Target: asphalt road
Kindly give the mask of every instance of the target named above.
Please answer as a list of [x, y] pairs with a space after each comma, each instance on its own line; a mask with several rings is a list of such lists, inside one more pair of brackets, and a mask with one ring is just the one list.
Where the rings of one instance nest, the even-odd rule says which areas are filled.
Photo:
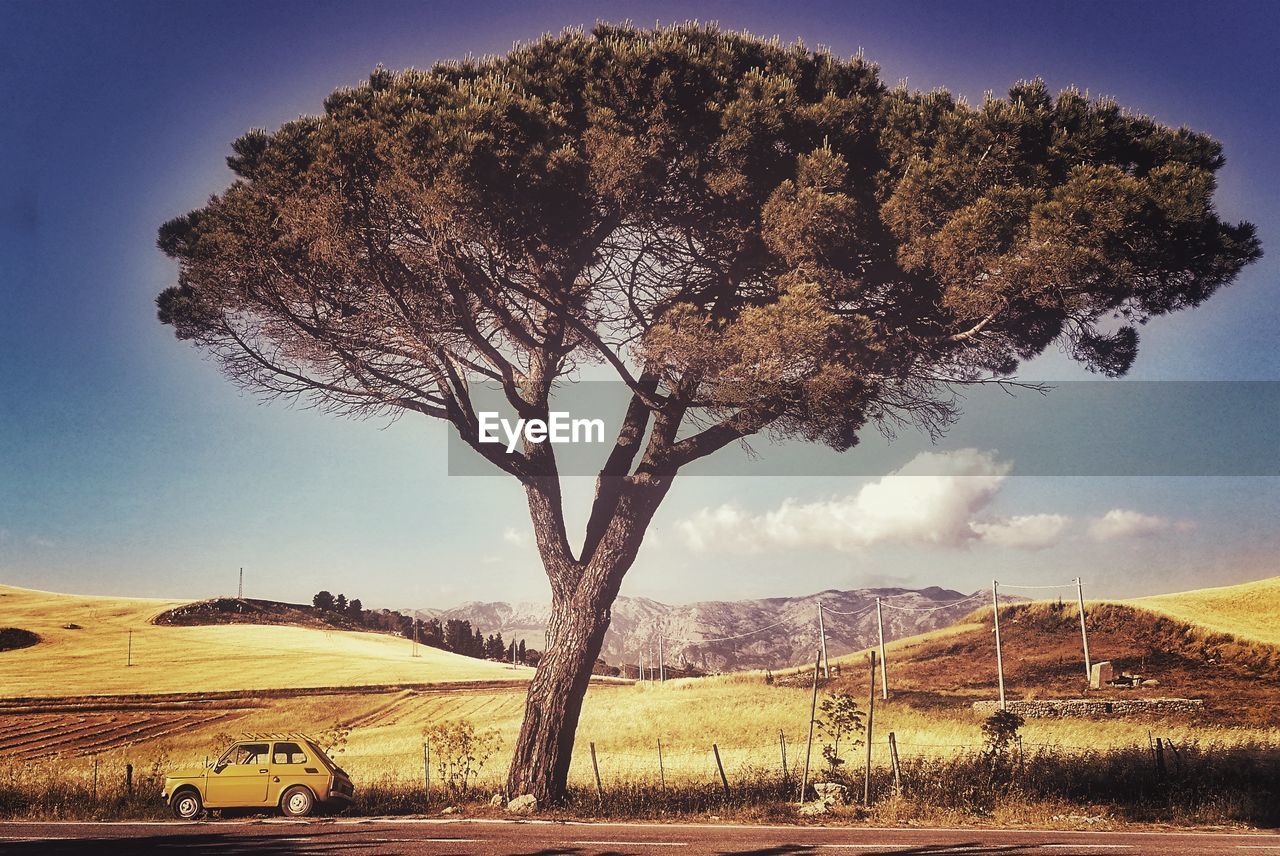
[[324, 856], [330, 854], [403, 854], [407, 856], [453, 856], [460, 854], [531, 856], [617, 854], [735, 854], [739, 856], [782, 856], [788, 854], [1035, 854], [1041, 856], [1116, 854], [1123, 856], [1189, 856], [1193, 854], [1232, 854], [1236, 856], [1280, 855], [1280, 834], [1228, 834], [1172, 832], [1086, 832], [922, 829], [832, 828], [780, 826], [574, 823], [449, 820], [386, 820], [340, 819], [315, 821], [254, 820], [242, 821], [119, 823], [0, 823], [0, 853], [57, 856], [64, 854], [195, 854], [236, 854]]

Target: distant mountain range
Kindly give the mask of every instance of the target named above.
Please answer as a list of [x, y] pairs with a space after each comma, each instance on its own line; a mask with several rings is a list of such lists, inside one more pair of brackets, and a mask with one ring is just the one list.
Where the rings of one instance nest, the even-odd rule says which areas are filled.
[[[806, 596], [733, 601], [707, 601], [675, 606], [650, 599], [619, 596], [615, 604], [602, 655], [610, 665], [635, 665], [642, 656], [647, 663], [656, 660], [660, 636], [666, 663], [714, 672], [795, 666], [813, 660], [818, 642], [817, 612], [819, 600], [823, 605], [828, 654], [832, 657], [870, 646], [877, 641], [876, 598], [882, 598], [885, 639], [889, 641], [949, 625], [984, 604], [957, 591], [932, 586], [924, 589], [880, 588], [843, 591], [829, 590]], [[424, 609], [419, 612], [443, 620], [464, 618], [487, 634], [501, 632], [506, 641], [524, 639], [531, 648], [543, 649], [550, 605], [537, 603], [471, 602], [449, 609]]]

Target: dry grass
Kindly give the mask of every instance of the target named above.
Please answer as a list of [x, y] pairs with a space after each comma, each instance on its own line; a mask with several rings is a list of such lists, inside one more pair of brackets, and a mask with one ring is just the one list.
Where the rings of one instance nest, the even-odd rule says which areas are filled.
[[[512, 678], [508, 668], [426, 649], [416, 661], [404, 640], [372, 634], [272, 626], [155, 627], [148, 620], [173, 602], [65, 596], [1, 588], [0, 601], [7, 623], [37, 631], [46, 641], [32, 648], [0, 654], [0, 684], [9, 697], [385, 684]], [[711, 744], [718, 745], [730, 784], [768, 781], [781, 776], [780, 731], [785, 736], [791, 773], [801, 767], [809, 717], [811, 669], [776, 674], [771, 686], [759, 672], [654, 684], [592, 686], [584, 707], [570, 779], [576, 788], [594, 787], [588, 744], [595, 742], [605, 788], [642, 791], [659, 783], [657, 741], [663, 743], [663, 770], [669, 787], [715, 788], [718, 780]], [[300, 730], [316, 735], [336, 727], [350, 729], [339, 760], [365, 789], [410, 802], [422, 775], [422, 732], [431, 725], [464, 719], [500, 733], [503, 746], [480, 775], [481, 788], [496, 789], [502, 780], [524, 710], [524, 690], [519, 686], [354, 692], [292, 697], [253, 697], [216, 703], [228, 715], [107, 746], [59, 745], [68, 769], [84, 771], [90, 760], [76, 755], [90, 750], [114, 770], [131, 761], [137, 768], [198, 763], [240, 731]], [[994, 698], [989, 609], [956, 626], [889, 644], [889, 671], [895, 695], [886, 703], [877, 698], [873, 762], [887, 764], [886, 734], [895, 732], [904, 762], [928, 764], [970, 753], [981, 744], [980, 721], [968, 708], [974, 698]], [[1163, 682], [1159, 692], [1222, 697], [1239, 708], [1273, 709], [1278, 696], [1268, 646], [1238, 651], [1183, 623], [1122, 605], [1090, 606], [1095, 657], [1143, 657]], [[1145, 752], [1150, 734], [1173, 740], [1179, 748], [1197, 745], [1227, 751], [1280, 746], [1280, 729], [1273, 717], [1245, 720], [1213, 715], [1197, 721], [1097, 720], [1030, 720], [1021, 732], [1027, 750], [1069, 755], [1105, 752]], [[1009, 608], [1005, 653], [1011, 696], [1079, 694], [1082, 681], [1074, 612], [1048, 603]], [[839, 673], [829, 688], [849, 691], [865, 708], [868, 691], [865, 654], [853, 654], [833, 662]], [[85, 719], [85, 711], [24, 712], [11, 708], [0, 720], [21, 731], [21, 716], [37, 717], [54, 734], [60, 714], [71, 724]], [[1205, 671], [1204, 662], [1224, 663], [1238, 654], [1251, 664], [1249, 674]], [[134, 627], [135, 667], [123, 667], [125, 629]], [[126, 727], [137, 711], [95, 712]], [[815, 742], [813, 767], [821, 766], [820, 742]]]
[[1202, 589], [1179, 593], [1140, 598], [1127, 602], [1213, 631], [1280, 646], [1280, 576], [1233, 586]]
[[[571, 772], [571, 783], [585, 788], [594, 786], [588, 744], [594, 742], [605, 787], [659, 784], [657, 741], [662, 739], [664, 772], [668, 785], [714, 785], [718, 780], [711, 744], [717, 744], [730, 783], [781, 775], [780, 730], [785, 734], [790, 772], [803, 768], [810, 698], [809, 689], [715, 678], [669, 682], [664, 685], [595, 686], [588, 692]], [[409, 691], [265, 699], [243, 707], [234, 722], [223, 721], [177, 730], [159, 738], [99, 752], [103, 764], [149, 766], [161, 755], [175, 766], [196, 763], [219, 752], [234, 733], [294, 729], [317, 735], [338, 725], [351, 728], [345, 747], [336, 757], [361, 785], [405, 785], [422, 781], [422, 733], [429, 725], [466, 719], [480, 729], [497, 729], [503, 746], [481, 773], [480, 785], [491, 790], [500, 787], [523, 713], [523, 691], [513, 688], [500, 690]], [[1150, 732], [1181, 747], [1195, 744], [1225, 748], [1258, 745], [1280, 746], [1279, 727], [1240, 728], [1203, 723], [1114, 719], [1096, 720], [1029, 720], [1022, 732], [1027, 752], [1046, 749], [1068, 754], [1146, 748]], [[887, 733], [894, 730], [903, 761], [944, 759], [976, 750], [981, 745], [980, 720], [966, 709], [926, 710], [899, 699], [877, 701], [873, 762], [888, 764]], [[815, 738], [813, 769], [821, 767], [821, 736]], [[89, 759], [68, 757], [63, 762], [78, 768], [89, 764]], [[860, 765], [864, 749], [850, 752], [851, 764]]]
[[[384, 634], [282, 626], [230, 625], [187, 627], [159, 626], [149, 623], [156, 614], [182, 604], [178, 601], [57, 594], [0, 586], [0, 610], [6, 625], [33, 631], [42, 637], [40, 644], [0, 655], [0, 686], [5, 697], [184, 692], [524, 679], [532, 673], [421, 646], [414, 658], [410, 641]], [[132, 633], [132, 666], [126, 667], [130, 629]]]
[[[986, 779], [979, 754], [980, 720], [965, 710], [919, 710], [901, 699], [877, 704], [873, 760], [877, 793], [885, 797], [869, 816], [853, 811], [842, 819], [887, 823], [938, 821], [1062, 824], [1061, 817], [1087, 815], [1112, 819], [1185, 823], [1264, 822], [1276, 813], [1264, 807], [1273, 796], [1280, 746], [1280, 731], [1158, 721], [1031, 720], [1023, 729], [1027, 774], [1008, 787]], [[793, 820], [794, 789], [801, 770], [810, 699], [809, 689], [715, 678], [632, 686], [596, 685], [588, 693], [570, 780], [575, 795], [567, 813], [574, 816], [659, 817], [701, 813], [746, 820]], [[335, 726], [350, 726], [349, 739], [335, 757], [354, 776], [361, 798], [357, 813], [417, 813], [460, 801], [441, 793], [434, 769], [434, 801], [428, 806], [422, 792], [422, 731], [427, 725], [462, 719], [502, 734], [503, 747], [483, 769], [467, 812], [482, 811], [488, 795], [500, 789], [523, 708], [522, 692], [512, 688], [500, 690], [407, 691], [267, 699], [251, 704], [233, 729], [223, 724], [180, 731], [160, 739], [99, 754], [99, 799], [88, 801], [93, 759], [65, 756], [56, 763], [21, 763], [0, 758], [0, 813], [15, 816], [142, 816], [163, 812], [153, 797], [159, 771], [197, 763], [217, 753], [234, 732], [292, 728], [318, 735]], [[896, 732], [908, 790], [901, 799], [890, 799], [887, 734]], [[1169, 782], [1153, 776], [1148, 732], [1174, 742], [1180, 755], [1168, 754]], [[596, 802], [588, 745], [595, 742], [606, 797]], [[710, 744], [717, 743], [733, 795], [724, 800]], [[132, 801], [123, 795], [124, 764], [132, 762], [141, 791]], [[787, 736], [790, 789], [784, 791], [778, 730]], [[859, 788], [863, 749], [849, 751], [850, 782]], [[661, 788], [656, 741], [661, 737], [666, 789]], [[815, 742], [813, 772], [827, 777]]]

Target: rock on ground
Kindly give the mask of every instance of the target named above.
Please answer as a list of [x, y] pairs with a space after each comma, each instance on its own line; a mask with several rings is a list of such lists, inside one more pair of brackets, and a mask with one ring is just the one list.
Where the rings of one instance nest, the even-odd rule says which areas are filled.
[[538, 809], [538, 803], [536, 798], [530, 794], [526, 794], [516, 797], [508, 802], [506, 808], [508, 812], [520, 815], [529, 815], [535, 813]]
[[820, 800], [803, 804], [797, 809], [797, 813], [801, 816], [809, 817], [826, 815], [830, 812], [830, 808], [827, 802]]
[[847, 787], [838, 783], [816, 783], [812, 786], [820, 801], [828, 804], [847, 801], [848, 793]]

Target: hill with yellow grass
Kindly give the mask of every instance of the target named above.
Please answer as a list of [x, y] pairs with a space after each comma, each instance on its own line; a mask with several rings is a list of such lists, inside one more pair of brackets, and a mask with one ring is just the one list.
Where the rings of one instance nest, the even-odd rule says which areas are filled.
[[[490, 786], [499, 781], [519, 728], [529, 672], [422, 647], [416, 659], [407, 640], [376, 633], [274, 625], [157, 626], [151, 619], [181, 604], [171, 601], [71, 596], [0, 587], [0, 623], [33, 631], [41, 640], [33, 646], [0, 652], [0, 768], [56, 754], [88, 771], [90, 755], [106, 764], [198, 762], [239, 732], [289, 729], [346, 733], [342, 762], [366, 786], [420, 780], [424, 728], [459, 719], [501, 734], [501, 746], [481, 777]], [[1022, 731], [1027, 747], [1055, 747], [1072, 752], [1145, 745], [1151, 732], [1183, 744], [1273, 745], [1280, 737], [1272, 712], [1280, 700], [1280, 647], [1211, 630], [1231, 625], [1230, 598], [1173, 596], [1167, 610], [1129, 603], [1088, 603], [1091, 655], [1158, 682], [1153, 686], [1087, 691], [1075, 604], [1046, 602], [1001, 605], [1001, 627], [1008, 698], [1120, 698], [1178, 696], [1205, 700], [1202, 715], [1177, 718], [1030, 719]], [[578, 733], [580, 746], [595, 743], [602, 776], [610, 783], [653, 780], [658, 774], [656, 746], [661, 739], [667, 781], [702, 781], [715, 772], [710, 746], [716, 743], [731, 781], [779, 765], [784, 742], [793, 768], [807, 735], [813, 673], [811, 668], [774, 673], [754, 672], [654, 683], [598, 682], [588, 692]], [[883, 753], [886, 733], [894, 730], [903, 758], [945, 756], [981, 745], [981, 720], [970, 704], [998, 696], [990, 608], [972, 613], [953, 626], [888, 643], [889, 699], [876, 698], [876, 753]], [[848, 691], [865, 710], [869, 690], [866, 651], [832, 659], [833, 675], [820, 686], [821, 693]], [[589, 752], [575, 753], [572, 777], [577, 784], [593, 782]], [[1172, 615], [1190, 604], [1200, 610], [1192, 620]], [[128, 630], [133, 629], [133, 666], [126, 666]]]
[[0, 586], [0, 624], [38, 635], [36, 644], [0, 653], [0, 698], [208, 692], [245, 690], [526, 680], [532, 671], [453, 654], [387, 634], [302, 626], [243, 624], [180, 626], [153, 624], [154, 617], [184, 605], [182, 601], [59, 594]]
[[1258, 581], [1223, 587], [1201, 589], [1178, 593], [1140, 598], [1128, 602], [1214, 632], [1233, 635], [1241, 639], [1253, 640], [1280, 646], [1280, 575]]

